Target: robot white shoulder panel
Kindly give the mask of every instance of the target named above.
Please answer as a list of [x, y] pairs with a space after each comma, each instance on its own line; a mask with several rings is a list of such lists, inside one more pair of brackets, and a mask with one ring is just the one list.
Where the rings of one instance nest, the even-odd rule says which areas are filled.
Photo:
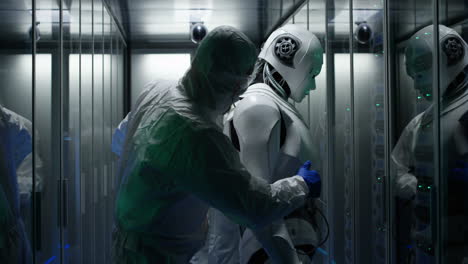
[[264, 95], [252, 94], [240, 100], [235, 109], [233, 117], [234, 125], [238, 130], [239, 125], [246, 125], [250, 127], [255, 127], [260, 126], [265, 127], [272, 127], [281, 120], [281, 116], [280, 111], [278, 107], [272, 99]]
[[262, 141], [268, 142], [273, 131], [279, 127], [278, 125], [281, 120], [281, 116], [279, 108], [272, 99], [266, 96], [258, 94], [252, 94], [243, 98], [237, 105], [234, 111], [233, 120], [233, 124], [241, 142], [245, 144], [254, 143], [258, 144]]

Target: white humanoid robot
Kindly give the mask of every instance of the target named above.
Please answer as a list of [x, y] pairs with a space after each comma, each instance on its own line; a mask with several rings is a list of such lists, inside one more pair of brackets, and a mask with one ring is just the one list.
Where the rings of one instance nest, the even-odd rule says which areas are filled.
[[[414, 87], [429, 101], [440, 100], [440, 113], [441, 175], [444, 183], [437, 191], [444, 193], [444, 209], [440, 212], [443, 217], [443, 237], [438, 239], [444, 248], [444, 258], [447, 263], [461, 263], [468, 255], [468, 243], [466, 239], [468, 228], [466, 221], [468, 214], [467, 196], [468, 182], [468, 60], [468, 45], [455, 30], [439, 25], [439, 47], [434, 47], [433, 38], [434, 26], [428, 26], [419, 31], [409, 40], [405, 55], [407, 73], [414, 81]], [[404, 130], [392, 154], [392, 160], [396, 169], [396, 194], [403, 199], [411, 200], [414, 208], [414, 219], [411, 232], [411, 237], [415, 251], [415, 259], [407, 263], [433, 263], [435, 237], [432, 233], [435, 222], [433, 211], [434, 207], [434, 162], [433, 148], [435, 139], [433, 132], [434, 109], [431, 105], [427, 110], [415, 117]], [[440, 98], [432, 99], [432, 78], [433, 52], [435, 48], [439, 48], [440, 56], [439, 64], [440, 72]]]
[[[323, 62], [323, 50], [319, 40], [314, 34], [296, 25], [287, 25], [273, 32], [264, 45], [256, 66], [257, 77], [253, 83], [225, 116], [224, 131], [238, 150], [243, 164], [250, 173], [262, 178], [271, 183], [287, 175], [297, 174], [297, 169], [305, 160], [311, 160], [313, 167], [320, 164], [317, 147], [312, 144], [309, 129], [302, 116], [288, 99], [300, 103], [310, 91], [315, 89], [315, 77], [320, 73]], [[322, 238], [318, 226], [314, 208], [315, 201], [311, 200], [309, 204], [294, 212], [283, 220], [274, 223], [264, 230], [254, 233], [248, 229], [241, 235], [238, 227], [216, 210], [210, 211], [210, 229], [208, 243], [208, 250], [217, 263], [280, 263], [285, 264], [310, 263], [314, 250]]]

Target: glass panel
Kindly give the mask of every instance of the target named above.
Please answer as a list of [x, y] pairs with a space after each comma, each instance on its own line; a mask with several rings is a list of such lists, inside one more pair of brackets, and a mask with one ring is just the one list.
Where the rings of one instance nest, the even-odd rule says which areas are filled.
[[103, 192], [102, 196], [103, 203], [101, 204], [102, 208], [103, 218], [101, 229], [104, 231], [103, 236], [104, 247], [103, 251], [104, 263], [110, 263], [111, 261], [110, 255], [111, 251], [112, 231], [113, 226], [109, 223], [113, 223], [113, 212], [109, 210], [110, 204], [114, 202], [113, 198], [110, 194], [111, 166], [111, 142], [113, 130], [112, 123], [112, 105], [111, 101], [112, 97], [112, 85], [111, 81], [112, 75], [112, 63], [111, 52], [112, 45], [111, 18], [106, 10], [104, 10], [104, 52], [103, 73], [104, 77], [103, 96], [103, 147], [102, 151], [103, 163], [103, 172], [102, 176]]
[[432, 1], [394, 1], [389, 3], [390, 36], [388, 40], [389, 46], [390, 84], [391, 112], [393, 116], [390, 134], [393, 145], [391, 160], [391, 179], [387, 182], [391, 185], [392, 213], [390, 221], [392, 221], [392, 243], [396, 246], [392, 251], [393, 263], [435, 263], [435, 255], [436, 207], [437, 202], [434, 195], [435, 156], [437, 151], [435, 144], [434, 137], [432, 98], [432, 83], [434, 74], [432, 73], [433, 55], [428, 47], [433, 47], [433, 30], [425, 27], [432, 25], [433, 19]]
[[468, 22], [467, 17], [468, 5], [466, 1], [439, 0], [439, 44], [441, 48], [438, 61], [439, 69], [439, 97], [440, 106], [439, 110], [440, 122], [439, 134], [440, 150], [439, 199], [439, 220], [441, 231], [440, 245], [442, 263], [468, 263], [468, 242], [467, 238], [468, 230], [467, 220], [468, 216], [468, 118], [468, 106]]
[[92, 111], [93, 109], [92, 121], [93, 125], [92, 130], [92, 159], [93, 163], [92, 182], [94, 197], [94, 245], [94, 263], [105, 263], [104, 258], [104, 225], [107, 223], [104, 223], [103, 196], [103, 147], [103, 132], [104, 128], [103, 111], [104, 107], [103, 100], [103, 94], [104, 76], [103, 72], [104, 66], [103, 64], [104, 60], [103, 53], [104, 49], [103, 20], [103, 5], [101, 1], [93, 1], [93, 15], [94, 19], [93, 24], [94, 39], [93, 62], [93, 90]]
[[[320, 210], [319, 219], [322, 240], [317, 242], [319, 247], [314, 255], [314, 262], [319, 263], [327, 263], [329, 260], [329, 244], [325, 244], [326, 234], [329, 230], [328, 219], [324, 219], [328, 213], [328, 188], [327, 157], [327, 121], [327, 100], [326, 77], [326, 55], [324, 52], [323, 57], [324, 62], [320, 74], [315, 78], [316, 84], [316, 88], [310, 92], [302, 102], [294, 104], [309, 128], [309, 132], [312, 139], [312, 145], [316, 150], [316, 160], [312, 160], [314, 168], [319, 171], [323, 181], [322, 190], [322, 197], [317, 201], [318, 210]], [[325, 42], [326, 23], [325, 14], [325, 1], [308, 1], [289, 22], [305, 28], [314, 33], [321, 43], [324, 50], [326, 49]]]
[[81, 189], [82, 241], [82, 264], [94, 263], [95, 250], [94, 231], [94, 190], [92, 157], [93, 145], [93, 59], [93, 0], [81, 0], [82, 18], [81, 23], [82, 34], [81, 73], [81, 164]]
[[41, 36], [36, 45], [37, 50], [35, 68], [36, 85], [35, 104], [35, 122], [38, 136], [35, 141], [36, 160], [42, 159], [43, 165], [40, 175], [36, 175], [36, 179], [40, 184], [37, 203], [38, 209], [37, 220], [38, 244], [36, 255], [36, 261], [42, 263], [46, 262], [57, 261], [61, 260], [60, 249], [61, 238], [60, 229], [59, 206], [61, 206], [60, 191], [61, 163], [61, 138], [62, 134], [61, 105], [61, 60], [60, 29], [60, 9], [59, 2], [51, 0], [36, 0], [36, 18]]
[[[119, 44], [120, 36], [119, 38], [117, 27], [113, 24], [112, 31], [112, 91], [111, 89], [112, 97], [112, 124], [113, 132], [123, 118], [118, 114], [118, 110], [121, 104], [122, 104], [119, 100], [119, 84], [118, 82], [120, 74], [119, 69]], [[112, 184], [113, 196], [117, 189], [118, 183], [116, 178], [117, 170], [117, 164], [118, 156], [113, 154], [113, 163]], [[112, 214], [113, 212], [114, 201], [112, 201]]]
[[[117, 124], [121, 122], [124, 117], [124, 111], [123, 106], [124, 98], [124, 94], [123, 90], [124, 84], [125, 79], [123, 74], [118, 74], [116, 78], [117, 83], [116, 84], [117, 86], [116, 91], [117, 109], [116, 113], [117, 119]], [[116, 34], [117, 42], [116, 50], [116, 54], [117, 72], [119, 73], [124, 72], [124, 62], [123, 53], [124, 45], [119, 34]]]
[[353, 35], [353, 74], [354, 126], [354, 160], [355, 215], [355, 246], [356, 250], [355, 263], [385, 263], [386, 259], [387, 237], [386, 205], [384, 180], [385, 172], [385, 164], [384, 89], [383, 22], [383, 2], [371, 2], [353, 0], [353, 32], [349, 32]]
[[81, 263], [81, 246], [82, 242], [81, 237], [81, 185], [80, 176], [81, 170], [80, 166], [81, 158], [80, 160], [81, 143], [80, 139], [81, 125], [80, 119], [81, 113], [81, 51], [80, 34], [81, 30], [80, 11], [80, 3], [76, 2], [62, 1], [64, 18], [63, 31], [63, 93], [64, 140], [63, 144], [64, 164], [63, 174], [64, 182], [64, 189], [67, 206], [67, 210], [64, 211], [64, 238], [62, 246], [66, 263]]
[[[33, 67], [32, 46], [32, 1], [0, 1], [0, 21], [2, 25], [0, 32], [0, 168], [0, 242], [3, 246], [0, 250], [0, 263], [31, 263], [31, 248], [33, 223], [32, 210], [33, 174], [32, 133], [33, 129], [32, 122], [32, 71]], [[8, 246], [8, 240], [14, 232], [6, 233], [16, 226], [17, 232], [18, 246], [19, 259], [7, 258], [7, 254], [16, 249]], [[41, 166], [40, 163], [36, 162], [36, 176]]]
[[[323, 214], [327, 219], [323, 219], [320, 223], [320, 228], [324, 235], [322, 239], [326, 239], [325, 234], [330, 231], [327, 223], [330, 219], [329, 193], [330, 189], [329, 180], [330, 175], [328, 172], [328, 156], [327, 139], [328, 135], [327, 122], [327, 85], [326, 81], [327, 77], [327, 56], [324, 52], [323, 57], [323, 65], [320, 74], [315, 78], [316, 84], [316, 89], [311, 91], [306, 100], [300, 107], [306, 114], [304, 116], [309, 124], [310, 132], [312, 138], [313, 146], [316, 146], [320, 159], [315, 162], [322, 177], [322, 194], [318, 205]], [[314, 33], [320, 41], [325, 52], [327, 49], [325, 40], [326, 34], [326, 0], [319, 1], [309, 1], [308, 6], [308, 14], [302, 15], [298, 15], [295, 22], [298, 24], [304, 23], [310, 31]], [[329, 237], [327, 243], [322, 245], [323, 240], [317, 251], [315, 259], [318, 263], [331, 263], [332, 259], [330, 255], [330, 239]]]
[[328, 78], [327, 82], [328, 100], [330, 104], [327, 108], [328, 116], [331, 120], [328, 132], [333, 139], [334, 145], [330, 151], [334, 154], [329, 162], [333, 162], [328, 174], [333, 176], [328, 179], [329, 192], [328, 203], [328, 216], [330, 220], [330, 235], [329, 252], [332, 259], [338, 263], [355, 263], [354, 238], [355, 234], [354, 225], [354, 166], [353, 153], [354, 149], [353, 140], [353, 113], [351, 97], [351, 70], [349, 34], [350, 28], [350, 13], [348, 0], [327, 1], [327, 19], [327, 72]]

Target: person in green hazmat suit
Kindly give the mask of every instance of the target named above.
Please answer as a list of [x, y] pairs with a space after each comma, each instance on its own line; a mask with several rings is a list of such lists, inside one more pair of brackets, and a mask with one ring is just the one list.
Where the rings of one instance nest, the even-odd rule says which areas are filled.
[[208, 228], [207, 211], [210, 206], [216, 208], [237, 223], [252, 229], [260, 229], [268, 226], [272, 221], [282, 218], [304, 204], [306, 200], [320, 195], [321, 182], [318, 173], [310, 168], [310, 162], [303, 165], [296, 175], [270, 184], [264, 180], [249, 174], [241, 163], [237, 152], [216, 122], [247, 87], [257, 57], [255, 45], [242, 33], [233, 27], [223, 26], [212, 30], [200, 44], [188, 70], [179, 82], [154, 81], [139, 98], [127, 119], [124, 143], [120, 155], [118, 176], [121, 182], [116, 202], [115, 217], [116, 226], [113, 236], [113, 263], [188, 263], [193, 255], [204, 245]]

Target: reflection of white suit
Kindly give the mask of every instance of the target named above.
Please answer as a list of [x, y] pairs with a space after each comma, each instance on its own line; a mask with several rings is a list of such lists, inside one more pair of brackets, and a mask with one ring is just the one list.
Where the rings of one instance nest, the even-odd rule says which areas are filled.
[[417, 177], [412, 173], [410, 168], [414, 166], [414, 156], [415, 144], [421, 131], [421, 124], [425, 111], [414, 118], [405, 128], [399, 140], [392, 153], [391, 157], [397, 172], [396, 183], [396, 190], [399, 197], [406, 199], [411, 199], [416, 194], [417, 184]]
[[[435, 184], [434, 179], [434, 144], [436, 139], [433, 135], [433, 106], [414, 118], [405, 128], [392, 153], [392, 161], [396, 170], [396, 194], [401, 198], [414, 200], [415, 225], [411, 235], [415, 243], [420, 245], [417, 259], [417, 263], [425, 263], [427, 256], [434, 254], [427, 249], [433, 247], [433, 235], [430, 227], [435, 224], [430, 211], [435, 209], [432, 196]], [[457, 162], [468, 162], [468, 90], [463, 94], [450, 101], [441, 103], [442, 109], [440, 115], [440, 134], [441, 158], [440, 176], [444, 185], [437, 191], [446, 192], [447, 207], [443, 214], [446, 222], [445, 228], [447, 232], [447, 237], [443, 239], [452, 245], [448, 250], [453, 258], [451, 263], [459, 263], [468, 248], [464, 235], [468, 230], [466, 226], [466, 219], [468, 215], [467, 196], [466, 191], [467, 183], [455, 180], [453, 170], [457, 168]]]

